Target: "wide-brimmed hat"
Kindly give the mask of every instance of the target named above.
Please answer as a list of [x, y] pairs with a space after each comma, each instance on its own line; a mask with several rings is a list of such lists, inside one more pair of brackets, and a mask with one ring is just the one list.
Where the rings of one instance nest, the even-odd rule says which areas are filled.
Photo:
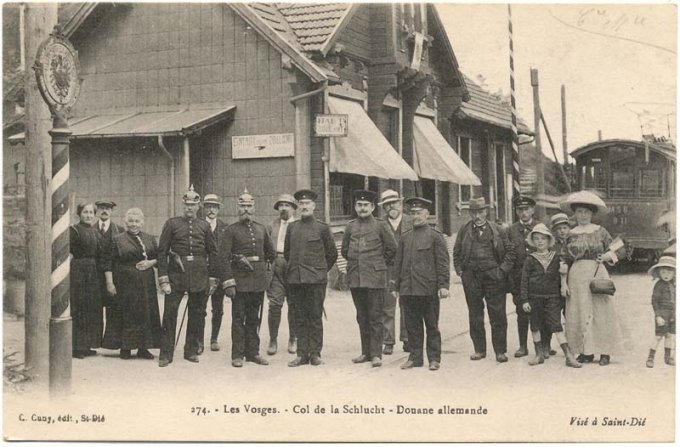
[[656, 278], [658, 275], [658, 269], [663, 267], [667, 268], [676, 269], [676, 261], [674, 257], [670, 256], [661, 256], [658, 262], [648, 270], [648, 273]]
[[378, 205], [382, 206], [390, 203], [397, 202], [403, 200], [399, 195], [399, 193], [393, 190], [389, 189], [387, 189], [381, 194], [380, 198], [380, 202], [378, 202]]
[[564, 224], [570, 225], [569, 219], [567, 215], [564, 213], [557, 213], [551, 217], [551, 227], [554, 229], [557, 225]]
[[469, 210], [473, 211], [474, 210], [479, 210], [484, 209], [489, 207], [489, 206], [486, 202], [484, 197], [479, 197], [481, 198], [471, 198], [469, 201]]
[[278, 211], [279, 205], [282, 203], [288, 203], [295, 209], [297, 209], [297, 205], [293, 196], [289, 194], [281, 194], [278, 198], [274, 204], [274, 209]]
[[110, 200], [100, 200], [95, 202], [95, 206], [99, 208], [102, 207], [106, 207], [113, 208], [117, 205], [116, 204], [114, 201]]
[[409, 198], [405, 200], [405, 204], [409, 207], [410, 211], [416, 211], [428, 208], [428, 206], [432, 204], [432, 201], [421, 197], [412, 197], [414, 198]]
[[201, 198], [199, 194], [194, 191], [194, 188], [193, 183], [189, 188], [187, 192], [183, 195], [183, 202], [187, 204], [196, 204], [200, 203]]
[[588, 191], [578, 191], [569, 195], [565, 201], [560, 204], [560, 209], [566, 213], [574, 213], [574, 207], [578, 205], [584, 205], [595, 210], [598, 214], [604, 214], [608, 212], [608, 209], [605, 203], [599, 196], [592, 192]]
[[553, 246], [555, 242], [555, 239], [552, 233], [545, 224], [541, 223], [535, 225], [528, 235], [526, 239], [526, 243], [531, 247], [535, 247], [532, 237], [535, 234], [542, 234], [548, 236], [550, 240], [549, 247]]
[[203, 204], [205, 205], [210, 204], [215, 205], [222, 206], [222, 204], [219, 197], [215, 194], [208, 194], [204, 197]]

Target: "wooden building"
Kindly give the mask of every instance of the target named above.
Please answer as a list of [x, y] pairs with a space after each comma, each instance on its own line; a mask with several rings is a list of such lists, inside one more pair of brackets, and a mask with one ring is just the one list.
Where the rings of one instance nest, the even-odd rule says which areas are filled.
[[[180, 197], [191, 183], [200, 194], [216, 193], [223, 197], [225, 221], [236, 219], [236, 198], [245, 187], [256, 196], [256, 216], [263, 221], [274, 217], [273, 203], [277, 195], [308, 186], [320, 193], [317, 216], [339, 227], [352, 217], [351, 191], [366, 186], [379, 192], [387, 188], [399, 189], [406, 196], [418, 193], [433, 200], [433, 220], [448, 234], [454, 233], [469, 217], [464, 212], [468, 198], [483, 195], [492, 204], [495, 219], [511, 220], [509, 201], [511, 166], [510, 108], [462, 75], [452, 45], [433, 4], [235, 4], [89, 3], [61, 5], [60, 18], [64, 30], [79, 52], [83, 78], [81, 95], [69, 121], [73, 132], [71, 151], [72, 194], [74, 203], [107, 197], [116, 201], [121, 210], [139, 205], [147, 216], [147, 230], [157, 234], [166, 218], [179, 213]], [[317, 114], [348, 115], [347, 137], [315, 137], [314, 124]], [[522, 122], [520, 132], [531, 134]]]

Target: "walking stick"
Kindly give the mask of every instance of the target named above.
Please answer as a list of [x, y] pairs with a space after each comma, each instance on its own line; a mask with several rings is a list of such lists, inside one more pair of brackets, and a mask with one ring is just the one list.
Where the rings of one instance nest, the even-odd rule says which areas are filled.
[[179, 330], [177, 334], [177, 335], [173, 351], [176, 349], [181, 333], [187, 312], [188, 308], [188, 302], [189, 298], [187, 293], [187, 303], [184, 310]]

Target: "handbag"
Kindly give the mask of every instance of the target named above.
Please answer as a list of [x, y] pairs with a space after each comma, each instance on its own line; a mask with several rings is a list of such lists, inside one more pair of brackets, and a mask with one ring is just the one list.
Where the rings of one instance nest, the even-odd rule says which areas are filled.
[[609, 278], [596, 278], [597, 273], [601, 264], [599, 262], [595, 271], [594, 276], [589, 285], [591, 293], [596, 294], [604, 294], [612, 296], [616, 293], [616, 288], [614, 282]]

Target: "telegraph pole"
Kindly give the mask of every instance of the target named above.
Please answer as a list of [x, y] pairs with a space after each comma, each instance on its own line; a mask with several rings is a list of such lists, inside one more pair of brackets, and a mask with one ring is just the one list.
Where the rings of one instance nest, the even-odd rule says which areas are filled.
[[[538, 73], [537, 69], [531, 69], [531, 83], [533, 90], [534, 116], [535, 134], [536, 173], [537, 181], [537, 195], [543, 195], [545, 192], [544, 180], [543, 157], [541, 139], [541, 113], [539, 97], [539, 88]], [[543, 214], [539, 207], [539, 218]]]
[[561, 87], [561, 100], [562, 122], [562, 137], [563, 161], [565, 168], [569, 165], [568, 156], [567, 131], [567, 123], [566, 100], [566, 94], [565, 87], [564, 83]]
[[[51, 311], [51, 206], [50, 185], [52, 169], [51, 151], [49, 131], [51, 127], [50, 111], [41, 96], [33, 68], [24, 66], [25, 112], [25, 129], [26, 230], [27, 253], [26, 274], [25, 362], [26, 367], [42, 390], [47, 391], [49, 364], [49, 326]], [[26, 3], [24, 13], [26, 56], [27, 64], [32, 64], [39, 47], [57, 23], [57, 3]]]

